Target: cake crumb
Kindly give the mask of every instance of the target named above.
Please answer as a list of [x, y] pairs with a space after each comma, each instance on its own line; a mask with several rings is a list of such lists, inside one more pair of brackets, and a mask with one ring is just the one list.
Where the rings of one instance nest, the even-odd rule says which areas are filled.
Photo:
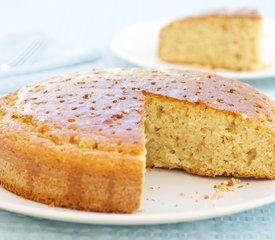
[[241, 182], [239, 179], [236, 179], [232, 178], [227, 181], [222, 182], [216, 185], [214, 185], [214, 188], [220, 190], [218, 191], [227, 192], [233, 192], [235, 188], [235, 186]]
[[146, 172], [151, 172], [153, 169], [149, 167], [147, 167], [146, 170]]
[[221, 192], [217, 190], [216, 190], [212, 196], [213, 201], [214, 200], [218, 200], [223, 197]]
[[203, 197], [205, 199], [209, 199], [209, 197], [206, 193]]
[[240, 183], [241, 181], [238, 179], [231, 178], [229, 181], [228, 179], [227, 186], [234, 186]]
[[178, 207], [178, 204], [175, 204], [175, 207]]
[[235, 187], [238, 188], [244, 187], [242, 185], [238, 186], [236, 185], [240, 184], [241, 181], [238, 179], [230, 178], [232, 179], [227, 180], [213, 186], [214, 190], [215, 188], [216, 190], [212, 196], [212, 199], [217, 200], [223, 197], [222, 192], [233, 192], [235, 189]]
[[182, 197], [184, 197], [186, 195], [182, 192], [181, 191], [178, 195]]

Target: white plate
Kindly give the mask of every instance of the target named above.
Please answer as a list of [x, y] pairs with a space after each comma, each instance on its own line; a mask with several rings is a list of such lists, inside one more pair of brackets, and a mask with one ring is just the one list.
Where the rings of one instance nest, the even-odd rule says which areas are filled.
[[[111, 43], [112, 51], [120, 57], [136, 65], [144, 67], [162, 67], [166, 68], [189, 69], [193, 67], [190, 65], [172, 64], [159, 60], [157, 53], [159, 29], [172, 20], [165, 20], [156, 21], [143, 23], [132, 26], [118, 33], [113, 39]], [[261, 47], [262, 51], [262, 57], [264, 65], [266, 65], [265, 69], [251, 72], [242, 72], [222, 70], [220, 69], [211, 71], [231, 78], [242, 79], [254, 79], [271, 77], [275, 77], [275, 20], [264, 20], [263, 25], [263, 34]], [[210, 70], [199, 68], [202, 70]]]
[[[271, 180], [260, 180], [242, 179], [238, 186], [244, 186], [241, 188], [235, 187], [234, 192], [220, 192], [223, 197], [219, 199], [213, 198], [213, 194], [216, 190], [213, 186], [229, 178], [209, 178], [190, 175], [182, 171], [155, 169], [146, 173], [144, 198], [141, 211], [133, 214], [113, 214], [95, 213], [64, 209], [51, 207], [21, 198], [1, 188], [0, 189], [0, 208], [9, 211], [47, 219], [74, 222], [97, 224], [128, 225], [171, 223], [186, 221], [190, 221], [215, 217], [234, 213], [261, 206], [275, 201], [275, 181]], [[207, 195], [209, 199], [203, 197]], [[182, 196], [184, 192], [185, 196]]]

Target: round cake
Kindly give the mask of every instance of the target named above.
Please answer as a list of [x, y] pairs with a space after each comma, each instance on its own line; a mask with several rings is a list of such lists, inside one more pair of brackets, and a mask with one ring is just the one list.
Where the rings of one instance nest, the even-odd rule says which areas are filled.
[[213, 74], [191, 71], [144, 69], [95, 69], [89, 72], [57, 77], [30, 85], [0, 98], [0, 181], [2, 186], [23, 197], [56, 206], [102, 212], [133, 212], [140, 208], [145, 166], [182, 169], [190, 173], [208, 176], [230, 175], [240, 177], [275, 178], [275, 125], [274, 121], [275, 105], [273, 101], [248, 85]]

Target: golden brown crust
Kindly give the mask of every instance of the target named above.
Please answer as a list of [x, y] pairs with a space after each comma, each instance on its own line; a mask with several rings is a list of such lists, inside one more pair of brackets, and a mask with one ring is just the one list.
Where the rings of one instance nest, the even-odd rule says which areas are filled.
[[262, 18], [260, 14], [257, 10], [258, 9], [250, 8], [217, 8], [219, 9], [215, 9], [208, 11], [202, 12], [198, 14], [189, 16], [179, 19], [177, 19], [167, 24], [163, 27], [161, 31], [165, 31], [166, 29], [176, 27], [179, 23], [183, 22], [194, 21], [199, 21], [207, 19], [223, 18], [227, 19], [231, 18], [238, 19], [247, 18], [251, 20], [260, 21], [262, 21]]
[[0, 181], [2, 185], [21, 196], [54, 205], [95, 211], [118, 212], [133, 212], [139, 208], [141, 196], [145, 162], [143, 110], [144, 98], [142, 93], [160, 95], [171, 101], [175, 100], [190, 104], [198, 104], [241, 117], [274, 132], [274, 102], [263, 95], [248, 85], [212, 74], [190, 71], [143, 69], [106, 69], [54, 78], [47, 81], [29, 86], [7, 96], [0, 98]]
[[140, 205], [145, 162], [142, 156], [129, 155], [125, 154], [104, 152], [95, 150], [83, 150], [71, 144], [57, 145], [48, 139], [42, 138], [33, 133], [31, 128], [6, 116], [1, 122], [0, 135], [2, 140], [0, 144], [0, 181], [3, 186], [16, 193], [24, 197], [42, 202], [55, 206], [59, 206], [77, 209], [106, 212], [132, 212], [138, 209]]
[[190, 18], [196, 18], [215, 17], [242, 17], [254, 19], [261, 19], [261, 15], [257, 9], [249, 7], [235, 7], [237, 8], [231, 7], [225, 7], [221, 8], [218, 8], [206, 11], [204, 11], [196, 15], [190, 16]]
[[[85, 149], [95, 149], [107, 151], [116, 151], [137, 154], [141, 151], [144, 141], [142, 115], [143, 117], [143, 96], [142, 91], [165, 96], [169, 98], [196, 104], [202, 104], [220, 110], [239, 115], [245, 118], [249, 118], [274, 129], [274, 113], [275, 103], [271, 100], [250, 86], [240, 82], [209, 73], [195, 71], [130, 69], [110, 69], [108, 70], [96, 70], [86, 73], [54, 78], [44, 82], [20, 89], [16, 98], [11, 95], [5, 97], [16, 99], [12, 101], [4, 98], [0, 99], [0, 110], [12, 113], [13, 118], [30, 125], [45, 138], [49, 138], [58, 144], [71, 143]], [[16, 104], [13, 106], [7, 106], [6, 102]]]

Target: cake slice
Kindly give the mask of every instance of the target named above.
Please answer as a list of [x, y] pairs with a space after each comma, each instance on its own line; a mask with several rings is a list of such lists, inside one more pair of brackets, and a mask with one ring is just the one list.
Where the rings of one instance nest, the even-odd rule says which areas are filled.
[[207, 12], [197, 15], [174, 21], [161, 29], [159, 37], [159, 50], [158, 52], [160, 59], [166, 62], [202, 65], [211, 68], [222, 68], [240, 71], [245, 70], [254, 70], [260, 67], [260, 43], [262, 19], [257, 10], [250, 8], [236, 8], [234, 9], [224, 8]]
[[243, 83], [213, 74], [191, 71], [136, 69], [102, 69], [84, 73], [77, 73], [62, 77], [55, 77], [43, 82], [33, 84], [0, 98], [0, 182], [2, 186], [21, 196], [51, 205], [90, 211], [131, 213], [140, 208], [145, 166], [181, 169], [191, 173], [207, 176], [230, 176], [264, 178], [275, 179], [275, 106], [274, 102], [253, 88]]

